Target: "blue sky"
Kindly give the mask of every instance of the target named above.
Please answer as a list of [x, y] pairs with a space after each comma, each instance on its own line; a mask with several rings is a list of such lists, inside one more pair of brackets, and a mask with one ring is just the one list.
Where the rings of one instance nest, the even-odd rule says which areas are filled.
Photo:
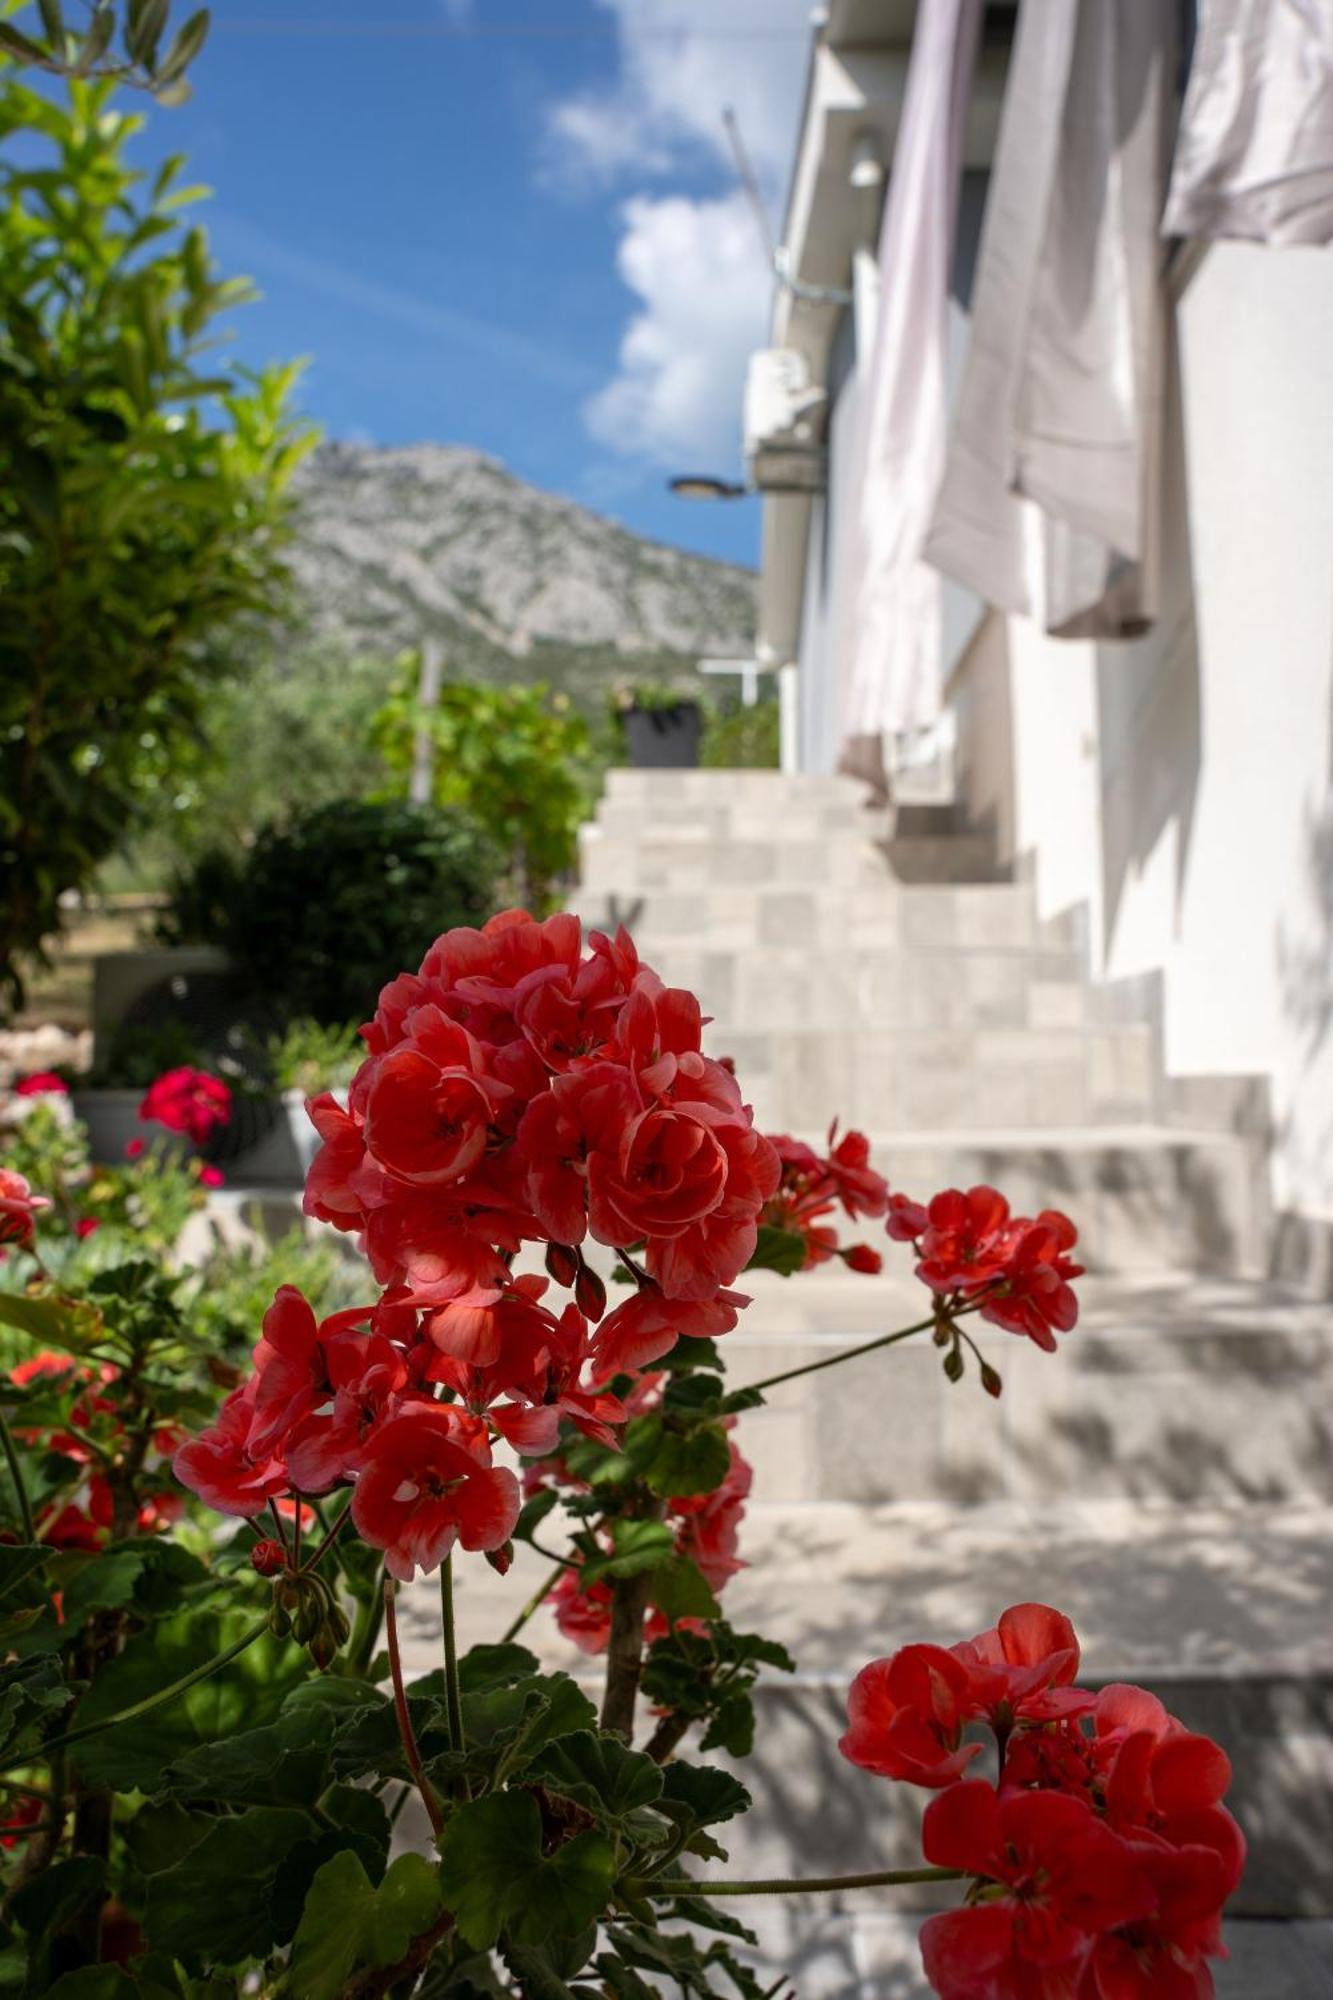
[[649, 535], [747, 562], [756, 557], [757, 503], [691, 506], [664, 490], [670, 470], [739, 471], [739, 384], [746, 352], [762, 338], [769, 296], [762, 246], [725, 152], [721, 107], [734, 103], [773, 211], [780, 208], [805, 60], [809, 0], [217, 0], [213, 37], [194, 71], [194, 101], [177, 111], [152, 110], [142, 152], [186, 151], [192, 174], [215, 189], [205, 217], [223, 270], [253, 275], [265, 297], [236, 318], [236, 351], [249, 361], [308, 355], [304, 405], [332, 436], [390, 443], [427, 439], [480, 446], [532, 481], [569, 494]]

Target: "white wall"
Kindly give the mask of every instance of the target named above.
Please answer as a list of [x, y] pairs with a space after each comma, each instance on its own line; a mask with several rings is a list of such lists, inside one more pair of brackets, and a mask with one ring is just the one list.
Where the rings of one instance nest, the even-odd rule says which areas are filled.
[[1165, 974], [1167, 1066], [1177, 1074], [1271, 1072], [1280, 1134], [1275, 1170], [1279, 1205], [1333, 1222], [1333, 250], [1274, 250], [1231, 244], [1212, 247], [1178, 305], [1183, 447], [1175, 452], [1178, 503], [1169, 510], [1162, 618], [1142, 645], [1098, 648], [1049, 642], [1022, 621], [1010, 621], [1018, 851], [1033, 850], [1042, 909], [1087, 901], [1095, 950], [1109, 977], [1161, 968]]

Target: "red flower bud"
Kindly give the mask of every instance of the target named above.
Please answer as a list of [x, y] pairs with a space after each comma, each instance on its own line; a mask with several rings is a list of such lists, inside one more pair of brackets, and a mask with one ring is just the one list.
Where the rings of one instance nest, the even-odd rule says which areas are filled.
[[860, 1243], [848, 1247], [842, 1253], [843, 1260], [849, 1270], [866, 1275], [876, 1275], [882, 1270], [882, 1259], [879, 1253], [868, 1244]]
[[287, 1562], [287, 1552], [280, 1542], [271, 1538], [257, 1541], [251, 1551], [251, 1560], [253, 1567], [258, 1574], [265, 1577], [275, 1577], [285, 1569]]
[[512, 1565], [514, 1554], [514, 1543], [510, 1539], [496, 1548], [485, 1552], [485, 1559], [499, 1575], [506, 1575]]
[[580, 1269], [580, 1260], [577, 1252], [567, 1244], [552, 1242], [547, 1245], [545, 1260], [546, 1270], [556, 1283], [571, 1288], [575, 1285]]
[[606, 1310], [607, 1298], [605, 1284], [597, 1273], [585, 1264], [580, 1267], [575, 1285], [575, 1298], [578, 1308], [588, 1320], [596, 1322], [601, 1320]]

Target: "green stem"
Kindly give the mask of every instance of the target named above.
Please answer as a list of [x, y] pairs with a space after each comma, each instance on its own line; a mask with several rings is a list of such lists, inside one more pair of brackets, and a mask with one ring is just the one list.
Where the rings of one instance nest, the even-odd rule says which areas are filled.
[[224, 1667], [271, 1629], [267, 1613], [264, 1618], [249, 1629], [231, 1646], [176, 1681], [111, 1716], [83, 1725], [45, 1742], [38, 1753], [30, 1751], [8, 1759], [0, 1769], [7, 1769], [33, 1762], [38, 1755], [44, 1760], [68, 1747], [127, 1721], [137, 1718], [171, 1701]]
[[386, 1575], [383, 1588], [386, 1639], [390, 1662], [395, 1709], [401, 1742], [406, 1762], [431, 1823], [437, 1841], [443, 1830], [444, 1818], [439, 1799], [425, 1772], [412, 1725], [403, 1676], [396, 1615], [396, 1583]]
[[447, 1716], [451, 1748], [460, 1754], [465, 1747], [462, 1718], [454, 1605], [452, 1551], [442, 1563], [440, 1574], [440, 1590], [446, 1687]]
[[368, 1671], [381, 1630], [383, 1615], [383, 1586], [386, 1572], [382, 1563], [369, 1596], [359, 1600], [354, 1628], [349, 1645], [348, 1657], [349, 1665], [356, 1676], [364, 1678]]
[[38, 1538], [34, 1516], [24, 1480], [21, 1466], [7, 1422], [0, 1411], [0, 1445], [3, 1449], [16, 1495], [20, 1519], [24, 1530], [25, 1540], [28, 1544], [35, 1544]]
[[514, 1640], [518, 1634], [537, 1611], [559, 1581], [568, 1564], [563, 1559], [529, 1599], [503, 1634], [502, 1643], [508, 1643]]
[[713, 1897], [738, 1897], [793, 1894], [964, 1880], [963, 1871], [927, 1867], [916, 1869], [882, 1871], [840, 1876], [725, 1881], [694, 1880], [683, 1878], [672, 1881], [649, 1879], [633, 1885], [634, 1889], [655, 1898], [671, 1896]]
[[[752, 1384], [748, 1383], [742, 1385], [745, 1390], [765, 1391], [779, 1385], [860, 1357], [920, 1333], [934, 1330], [942, 1322], [937, 1314], [905, 1328], [827, 1357], [777, 1374]], [[950, 1322], [964, 1312], [976, 1310], [975, 1306], [970, 1305], [950, 1309], [947, 1317]]]
[[[350, 1495], [322, 1540], [302, 1565], [300, 1561], [300, 1537], [298, 1524], [296, 1543], [293, 1552], [293, 1561], [302, 1575], [315, 1569], [333, 1545], [342, 1529], [350, 1513], [351, 1499]], [[299, 1525], [300, 1504], [298, 1500], [297, 1519]]]

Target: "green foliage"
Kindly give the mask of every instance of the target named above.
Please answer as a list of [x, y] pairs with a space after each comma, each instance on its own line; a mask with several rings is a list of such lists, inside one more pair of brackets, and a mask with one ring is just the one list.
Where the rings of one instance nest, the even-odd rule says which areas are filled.
[[316, 1873], [295, 1938], [289, 1976], [292, 2000], [337, 2000], [356, 1970], [394, 1966], [405, 1957], [414, 1938], [429, 1931], [442, 1910], [443, 1900], [437, 1874], [423, 1857], [410, 1853], [399, 1856], [376, 1889], [356, 1856], [346, 1850], [332, 1858]]
[[590, 810], [591, 742], [586, 724], [567, 698], [540, 682], [503, 688], [458, 681], [445, 682], [435, 702], [424, 706], [418, 698], [419, 657], [406, 655], [392, 695], [375, 720], [374, 737], [385, 763], [405, 789], [419, 733], [428, 737], [432, 748], [432, 796], [437, 806], [463, 812], [484, 829], [506, 861], [508, 898], [517, 904], [541, 910], [550, 905], [558, 878], [570, 872], [576, 857], [578, 828]]
[[402, 803], [345, 800], [304, 811], [264, 829], [250, 850], [240, 856], [217, 850], [205, 856], [177, 882], [163, 933], [173, 942], [209, 942], [227, 949], [242, 976], [281, 1014], [336, 1028], [370, 1017], [381, 987], [405, 967], [415, 967], [437, 935], [453, 925], [481, 923], [492, 912], [499, 859], [486, 835], [467, 817]]
[[115, 0], [97, 0], [86, 17], [67, 18], [61, 0], [38, 0], [35, 20], [29, 10], [20, 23], [0, 19], [0, 51], [15, 63], [64, 77], [120, 80], [151, 91], [160, 104], [174, 106], [186, 102], [191, 93], [185, 73], [204, 47], [211, 21], [207, 8], [192, 12], [175, 32], [169, 32], [169, 0], [128, 0], [122, 9]]
[[254, 376], [205, 356], [220, 316], [249, 296], [246, 285], [217, 277], [203, 231], [180, 215], [193, 194], [177, 187], [182, 161], [170, 160], [150, 183], [126, 164], [126, 148], [142, 122], [111, 107], [112, 83], [71, 82], [63, 102], [33, 91], [10, 74], [0, 76], [0, 882], [0, 981], [19, 989], [19, 965], [58, 924], [59, 895], [80, 886], [120, 844], [169, 772], [176, 744], [198, 728], [218, 662], [208, 646], [244, 618], [272, 615], [284, 601], [288, 508], [283, 489], [308, 439], [287, 413], [294, 369]]
[[478, 1948], [492, 1947], [506, 1931], [517, 1944], [541, 1945], [549, 1936], [573, 1936], [594, 1923], [609, 1898], [616, 1872], [615, 1850], [603, 1833], [585, 1831], [545, 1854], [542, 1818], [537, 1801], [529, 1792], [514, 1790], [496, 1794], [461, 1807], [448, 1824], [440, 1844], [440, 1880], [444, 1898], [466, 1940]]
[[706, 712], [699, 762], [703, 767], [738, 769], [778, 769], [780, 760], [779, 703], [768, 697], [747, 708], [732, 700]]
[[269, 1038], [266, 1053], [275, 1084], [282, 1090], [297, 1090], [307, 1097], [327, 1089], [345, 1087], [366, 1053], [356, 1024], [325, 1024], [304, 1016], [291, 1021], [281, 1034]]

